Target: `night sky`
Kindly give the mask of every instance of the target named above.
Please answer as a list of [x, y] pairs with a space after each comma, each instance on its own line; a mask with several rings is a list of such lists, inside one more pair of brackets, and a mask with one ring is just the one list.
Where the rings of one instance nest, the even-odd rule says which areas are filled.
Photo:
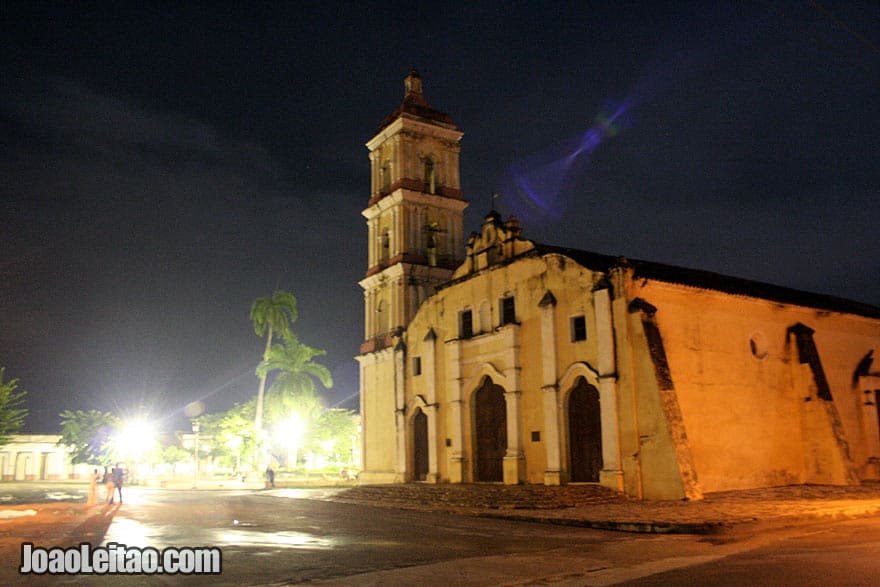
[[699, 2], [515, 3], [280, 3], [276, 6], [200, 8], [198, 3], [158, 3], [150, 8], [5, 2], [0, 47], [0, 365], [29, 392], [27, 432], [56, 433], [62, 409], [103, 409], [129, 415], [143, 409], [168, 429], [187, 427], [181, 408], [197, 398], [217, 412], [256, 395], [254, 370], [264, 346], [248, 320], [251, 301], [282, 287], [298, 296], [300, 317], [293, 329], [305, 343], [328, 350], [322, 359], [337, 381], [326, 404], [357, 408], [357, 350], [363, 336], [363, 297], [357, 282], [366, 272], [366, 225], [360, 213], [369, 199], [369, 159], [364, 144], [403, 99], [403, 79], [414, 66], [423, 78], [426, 98], [463, 130], [461, 162], [467, 232], [476, 230], [489, 207], [520, 216], [526, 237], [541, 242], [703, 269], [880, 305], [880, 171], [880, 7], [874, 2], [791, 1], [721, 3]]

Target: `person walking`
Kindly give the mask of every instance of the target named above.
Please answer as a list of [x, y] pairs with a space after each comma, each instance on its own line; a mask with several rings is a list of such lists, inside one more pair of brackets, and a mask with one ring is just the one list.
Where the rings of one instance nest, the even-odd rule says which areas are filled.
[[275, 473], [270, 464], [266, 470], [266, 488], [275, 488]]
[[97, 498], [97, 486], [100, 476], [97, 468], [96, 467], [90, 475], [89, 480], [89, 491], [87, 501], [87, 505], [91, 506], [96, 504]]
[[119, 462], [117, 463], [112, 472], [113, 476], [113, 480], [115, 488], [119, 495], [119, 502], [121, 505], [123, 501], [122, 494], [122, 488], [124, 480], [124, 470]]
[[115, 485], [113, 476], [108, 467], [105, 467], [104, 471], [103, 480], [104, 485], [105, 483], [106, 499], [105, 497], [106, 504], [113, 504], [114, 502]]

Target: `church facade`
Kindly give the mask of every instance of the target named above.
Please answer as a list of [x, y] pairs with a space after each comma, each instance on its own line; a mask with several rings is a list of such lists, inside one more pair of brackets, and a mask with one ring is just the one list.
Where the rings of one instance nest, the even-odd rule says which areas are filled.
[[372, 175], [370, 200], [364, 212], [368, 228], [368, 268], [364, 279], [365, 339], [359, 353], [362, 427], [362, 482], [484, 482], [549, 484], [597, 483], [642, 499], [699, 499], [704, 492], [804, 483], [857, 484], [863, 479], [880, 479], [880, 359], [880, 307], [705, 272], [535, 243], [524, 238], [518, 222], [489, 212], [480, 230], [465, 239], [459, 172], [460, 132], [449, 116], [434, 109], [425, 99], [419, 75], [412, 71], [405, 81], [405, 98], [368, 144]]

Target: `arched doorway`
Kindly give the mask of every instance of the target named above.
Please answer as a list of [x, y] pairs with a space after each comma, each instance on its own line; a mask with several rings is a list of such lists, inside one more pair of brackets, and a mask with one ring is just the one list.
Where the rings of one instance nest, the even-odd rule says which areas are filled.
[[413, 478], [417, 481], [422, 481], [426, 480], [429, 469], [428, 442], [428, 430], [427, 417], [420, 408], [416, 408], [412, 421], [413, 437]]
[[490, 378], [486, 377], [481, 386], [475, 393], [474, 404], [475, 432], [475, 481], [488, 482], [498, 482], [503, 481], [503, 459], [506, 452], [507, 444], [506, 403], [504, 395], [504, 390], [501, 386], [494, 384]]
[[601, 422], [598, 390], [587, 382], [583, 377], [579, 377], [569, 395], [568, 402], [569, 462], [570, 481], [575, 482], [598, 482], [600, 472], [603, 466], [602, 455]]

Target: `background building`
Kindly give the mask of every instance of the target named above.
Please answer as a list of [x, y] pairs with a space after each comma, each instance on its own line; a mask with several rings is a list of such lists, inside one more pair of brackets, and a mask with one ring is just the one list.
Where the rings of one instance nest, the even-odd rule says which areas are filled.
[[73, 465], [67, 447], [57, 445], [61, 435], [24, 434], [11, 436], [8, 443], [0, 447], [0, 471], [3, 481], [24, 481], [61, 480], [81, 478], [85, 479], [93, 467], [86, 464]]

